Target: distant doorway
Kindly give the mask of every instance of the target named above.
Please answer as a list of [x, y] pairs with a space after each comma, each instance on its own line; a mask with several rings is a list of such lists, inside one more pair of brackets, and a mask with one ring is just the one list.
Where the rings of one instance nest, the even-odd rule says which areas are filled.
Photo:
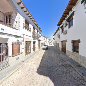
[[33, 51], [35, 51], [35, 46], [36, 42], [34, 40], [33, 42]]
[[40, 50], [40, 40], [38, 40], [38, 47]]
[[61, 51], [62, 49], [62, 52], [66, 53], [66, 43], [67, 41], [66, 40], [61, 42], [62, 47]]

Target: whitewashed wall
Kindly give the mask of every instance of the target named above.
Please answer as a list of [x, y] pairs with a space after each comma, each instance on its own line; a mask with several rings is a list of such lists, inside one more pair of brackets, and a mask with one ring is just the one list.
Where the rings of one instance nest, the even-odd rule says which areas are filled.
[[74, 17], [73, 22], [74, 22], [73, 27], [69, 28], [68, 27], [68, 26], [64, 29], [67, 30], [67, 34], [65, 35], [63, 35], [63, 32], [62, 34], [60, 29], [60, 41], [65, 40], [67, 40], [67, 50], [71, 51], [72, 53], [72, 45], [71, 41], [73, 40], [77, 40], [80, 39], [80, 45], [79, 50], [79, 54], [86, 57], [86, 37], [85, 39], [86, 35], [86, 8], [85, 10], [83, 4], [81, 4], [81, 0], [79, 0], [75, 7], [74, 6], [73, 11], [75, 11], [74, 15], [73, 19]]

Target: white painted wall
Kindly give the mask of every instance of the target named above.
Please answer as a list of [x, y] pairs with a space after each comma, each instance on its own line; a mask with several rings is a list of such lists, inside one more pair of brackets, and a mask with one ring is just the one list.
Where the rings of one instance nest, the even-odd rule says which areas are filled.
[[[60, 38], [57, 36], [60, 35], [60, 31], [59, 29], [55, 35], [54, 36], [54, 40], [53, 38], [54, 41], [53, 42], [56, 47], [58, 42], [60, 44]], [[59, 45], [59, 46], [60, 46], [61, 45]]]
[[11, 4], [12, 2], [14, 5], [14, 6], [18, 12], [19, 13], [26, 19], [29, 23], [37, 29], [40, 29], [38, 28], [37, 27], [32, 21], [23, 11], [24, 10], [21, 10], [20, 6], [17, 5], [17, 0], [12, 0]]
[[[37, 34], [37, 29], [39, 31], [35, 24], [32, 22], [33, 21], [29, 19], [29, 18], [21, 9], [17, 4], [17, 2], [16, 4], [17, 0], [12, 0], [11, 2], [10, 0], [8, 4], [8, 0], [5, 5], [10, 8], [8, 9], [10, 10], [6, 9], [6, 7], [3, 9], [1, 9], [2, 7], [0, 9], [2, 11], [5, 13], [6, 12], [12, 12], [12, 20], [13, 28], [11, 28], [7, 26], [0, 24], [0, 33], [3, 33], [3, 35], [0, 35], [0, 37], [4, 40], [0, 40], [0, 42], [5, 42], [7, 38], [8, 48], [9, 48], [8, 51], [9, 52], [8, 55], [11, 56], [12, 56], [12, 42], [17, 42], [18, 39], [21, 43], [22, 41], [22, 44], [20, 46], [20, 52], [24, 52], [25, 54], [25, 41], [31, 41], [31, 52], [33, 52], [33, 40], [32, 36], [33, 28], [34, 26]], [[25, 26], [25, 20], [27, 20], [30, 24], [29, 23], [29, 28], [31, 28], [31, 33], [30, 31], [25, 29], [24, 24]], [[38, 40], [34, 40], [36, 41], [36, 50], [38, 50]], [[16, 38], [15, 35], [18, 36], [20, 37], [18, 38]], [[2, 2], [4, 1], [6, 0], [2, 0]], [[14, 28], [15, 26], [15, 30]]]
[[65, 35], [64, 36], [62, 32], [61, 34], [61, 28], [60, 31], [60, 41], [65, 40], [67, 40], [67, 50], [72, 51], [72, 45], [71, 41], [73, 40], [77, 40], [80, 39], [80, 43], [79, 54], [86, 57], [86, 37], [85, 39], [86, 35], [86, 8], [85, 10], [83, 4], [81, 4], [81, 0], [79, 0], [75, 7], [74, 6], [73, 11], [75, 11], [74, 16], [74, 18], [73, 23], [74, 21], [73, 27], [69, 28], [67, 27], [69, 26], [65, 27], [65, 30], [67, 30], [67, 34]]

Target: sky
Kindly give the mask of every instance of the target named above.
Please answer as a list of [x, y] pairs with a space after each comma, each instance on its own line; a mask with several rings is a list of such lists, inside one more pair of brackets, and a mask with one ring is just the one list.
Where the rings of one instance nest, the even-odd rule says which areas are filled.
[[57, 24], [59, 21], [64, 11], [68, 4], [69, 0], [22, 0], [24, 3], [26, 7], [30, 12], [33, 16], [35, 20], [36, 20], [38, 24], [41, 28], [42, 30], [42, 34], [47, 37], [50, 38], [51, 38], [57, 29], [58, 28]]

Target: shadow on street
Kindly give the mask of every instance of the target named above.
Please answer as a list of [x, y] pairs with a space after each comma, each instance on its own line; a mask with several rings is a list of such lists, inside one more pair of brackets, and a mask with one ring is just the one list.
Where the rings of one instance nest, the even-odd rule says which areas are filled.
[[[58, 50], [60, 49], [57, 49], [53, 46], [49, 46], [49, 49], [47, 50], [45, 50], [45, 52], [43, 56], [40, 64], [38, 70], [37, 68], [37, 73], [41, 75], [49, 77], [52, 82], [53, 82], [54, 86], [86, 86], [86, 83], [83, 77], [77, 72], [76, 71], [71, 65], [70, 63], [72, 63], [74, 66], [79, 65], [78, 63], [74, 61], [70, 58], [64, 54], [61, 54], [63, 53]], [[85, 73], [86, 69], [84, 67], [80, 66], [78, 66], [79, 68], [78, 67], [79, 71], [78, 69], [79, 72], [83, 72], [84, 75], [86, 75], [86, 71]], [[83, 71], [80, 70], [85, 70]]]

